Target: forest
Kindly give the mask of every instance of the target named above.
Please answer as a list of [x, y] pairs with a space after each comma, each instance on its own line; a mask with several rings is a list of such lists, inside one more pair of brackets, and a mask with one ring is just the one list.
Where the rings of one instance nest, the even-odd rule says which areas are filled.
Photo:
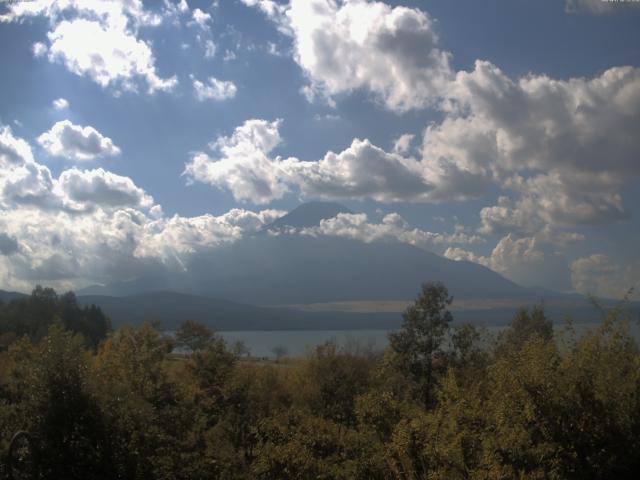
[[[107, 317], [96, 307], [80, 307], [72, 293], [60, 294], [38, 286], [31, 296], [0, 305], [0, 478], [89, 479], [615, 479], [635, 478], [640, 469], [640, 352], [630, 329], [633, 319], [624, 304], [602, 312], [602, 324], [579, 335], [571, 318], [555, 330], [542, 305], [517, 310], [509, 327], [493, 337], [473, 324], [456, 324], [449, 309], [452, 298], [443, 283], [424, 283], [413, 305], [404, 312], [402, 329], [389, 335], [389, 346], [382, 352], [359, 345], [325, 343], [303, 358], [257, 359], [227, 345], [222, 338], [203, 325], [186, 320], [174, 336], [168, 336], [154, 323], [112, 331]], [[19, 431], [26, 432], [20, 439], [11, 441]]]

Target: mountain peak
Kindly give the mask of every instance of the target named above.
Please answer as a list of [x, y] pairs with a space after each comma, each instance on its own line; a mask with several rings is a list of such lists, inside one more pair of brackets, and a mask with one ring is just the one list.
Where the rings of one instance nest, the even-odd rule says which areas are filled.
[[314, 201], [301, 204], [282, 217], [281, 217], [265, 227], [264, 230], [275, 229], [279, 229], [285, 226], [299, 228], [311, 227], [319, 224], [321, 220], [335, 217], [340, 213], [353, 213], [347, 207], [335, 202], [328, 202]]

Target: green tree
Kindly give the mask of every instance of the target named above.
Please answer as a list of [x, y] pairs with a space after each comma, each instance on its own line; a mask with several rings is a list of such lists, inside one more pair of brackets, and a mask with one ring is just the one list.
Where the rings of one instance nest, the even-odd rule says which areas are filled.
[[23, 418], [20, 428], [28, 431], [33, 436], [38, 456], [38, 466], [44, 478], [87, 479], [111, 478], [110, 456], [104, 420], [97, 401], [88, 388], [90, 359], [90, 352], [85, 350], [85, 341], [81, 336], [65, 331], [61, 325], [55, 323], [44, 338], [36, 346], [29, 346], [25, 341], [10, 353], [17, 356], [13, 376], [13, 399], [16, 404], [18, 416]]
[[103, 344], [95, 357], [91, 386], [107, 422], [110, 448], [113, 452], [113, 464], [116, 471], [115, 478], [140, 479], [167, 479], [198, 478], [186, 467], [197, 463], [201, 456], [197, 446], [198, 438], [191, 437], [196, 412], [179, 386], [169, 375], [168, 357], [172, 344], [150, 324], [146, 323], [139, 328], [123, 327]]
[[316, 414], [324, 418], [345, 426], [353, 427], [356, 423], [355, 401], [358, 396], [364, 394], [370, 385], [371, 371], [374, 365], [370, 357], [352, 354], [339, 348], [335, 342], [328, 342], [316, 348], [303, 365], [299, 372], [299, 393], [304, 403]]
[[82, 334], [89, 345], [96, 347], [107, 335], [111, 330], [110, 321], [100, 308], [94, 305], [88, 306], [80, 306], [74, 293], [70, 292], [58, 296], [53, 289], [37, 286], [30, 296], [14, 300], [6, 304], [0, 304], [0, 335], [4, 338], [5, 345], [13, 333], [14, 337], [25, 335], [35, 342], [46, 335], [50, 326], [59, 320], [66, 330]]
[[436, 366], [436, 356], [442, 352], [441, 348], [450, 324], [452, 316], [448, 309], [453, 299], [449, 294], [447, 288], [440, 282], [429, 282], [423, 284], [421, 292], [413, 305], [407, 308], [403, 315], [403, 326], [399, 332], [389, 334], [390, 347], [395, 355], [395, 363], [406, 372], [416, 385], [418, 397], [425, 407], [433, 406]]
[[522, 348], [524, 344], [534, 337], [540, 338], [544, 343], [553, 340], [553, 325], [551, 320], [546, 316], [543, 305], [539, 305], [532, 308], [531, 311], [526, 307], [522, 307], [517, 311], [509, 325], [509, 327], [499, 334], [497, 341], [497, 346], [496, 350], [499, 355], [510, 352], [517, 354], [518, 350]]
[[175, 334], [175, 339], [178, 346], [184, 347], [188, 348], [191, 352], [196, 352], [205, 349], [214, 337], [214, 333], [206, 326], [198, 322], [191, 320], [185, 320], [179, 327]]
[[355, 480], [373, 480], [389, 478], [387, 466], [384, 462], [384, 456], [373, 439], [354, 430], [344, 428], [336, 423], [310, 415], [305, 412], [293, 409], [283, 414], [267, 418], [258, 423], [257, 428], [258, 445], [256, 449], [256, 458], [252, 465], [251, 474], [248, 478], [294, 480], [300, 479]]

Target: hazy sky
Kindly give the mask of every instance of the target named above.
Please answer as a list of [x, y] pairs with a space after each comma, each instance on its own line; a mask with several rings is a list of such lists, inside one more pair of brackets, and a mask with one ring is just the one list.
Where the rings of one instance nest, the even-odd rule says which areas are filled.
[[28, 290], [37, 282], [66, 289], [136, 277], [151, 268], [186, 269], [190, 256], [236, 240], [308, 199], [338, 200], [360, 215], [345, 215], [318, 227], [319, 234], [346, 236], [372, 242], [399, 239], [453, 258], [479, 262], [522, 284], [616, 296], [640, 281], [640, 181], [640, 2], [443, 0], [393, 2], [306, 0], [153, 1], [34, 0], [0, 3], [0, 288]]

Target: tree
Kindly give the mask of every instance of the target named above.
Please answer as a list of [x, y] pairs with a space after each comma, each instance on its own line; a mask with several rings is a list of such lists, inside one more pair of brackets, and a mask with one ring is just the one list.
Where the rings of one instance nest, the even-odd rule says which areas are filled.
[[275, 356], [277, 361], [281, 360], [282, 358], [287, 356], [288, 354], [288, 349], [284, 346], [280, 345], [276, 345], [272, 350], [272, 352]]
[[89, 354], [85, 349], [84, 340], [81, 336], [64, 330], [62, 325], [54, 324], [47, 335], [34, 347], [34, 354], [30, 362], [23, 366], [26, 370], [25, 398], [20, 405], [30, 423], [26, 425], [37, 443], [39, 469], [45, 478], [88, 479], [110, 478], [109, 448], [102, 414], [96, 400], [88, 390]]
[[449, 324], [452, 320], [452, 316], [448, 309], [453, 299], [449, 294], [447, 288], [440, 282], [428, 282], [423, 284], [421, 292], [413, 305], [407, 308], [403, 315], [403, 326], [399, 332], [389, 334], [390, 347], [395, 355], [396, 364], [407, 373], [417, 387], [417, 395], [426, 408], [432, 405], [435, 382], [434, 371], [435, 357], [441, 350], [442, 343], [449, 328]]
[[[106, 338], [111, 329], [110, 321], [100, 308], [94, 305], [88, 306], [80, 306], [74, 293], [70, 292], [58, 296], [53, 289], [37, 286], [30, 296], [16, 299], [6, 304], [0, 304], [0, 334], [13, 333], [15, 338], [26, 334], [31, 340], [37, 341], [46, 335], [50, 326], [57, 322], [61, 323], [65, 330], [82, 334], [88, 344], [95, 347]], [[2, 344], [6, 345], [10, 337], [3, 337]]]
[[364, 394], [369, 386], [372, 368], [371, 357], [355, 355], [340, 349], [335, 342], [330, 341], [316, 347], [315, 351], [310, 355], [301, 370], [299, 393], [313, 413], [339, 424], [352, 427], [356, 424], [355, 402], [358, 395]]
[[530, 313], [529, 309], [523, 307], [518, 310], [514, 316], [508, 328], [501, 333], [498, 338], [497, 351], [499, 355], [509, 352], [513, 352], [517, 353], [523, 346], [527, 342], [538, 336], [544, 343], [553, 339], [553, 325], [551, 320], [547, 318], [542, 305], [534, 307]]
[[244, 341], [240, 340], [237, 340], [233, 343], [232, 348], [232, 352], [239, 358], [246, 356], [248, 357], [249, 356], [251, 352], [249, 348]]
[[179, 346], [186, 347], [192, 352], [204, 350], [214, 337], [213, 333], [207, 326], [191, 320], [185, 320], [179, 327], [175, 334], [176, 342]]
[[[197, 442], [197, 438], [192, 438], [190, 430], [194, 424], [196, 412], [186, 400], [186, 396], [173, 379], [167, 364], [171, 345], [152, 324], [146, 323], [136, 328], [127, 326], [120, 329], [102, 344], [94, 358], [90, 388], [99, 405], [107, 427], [108, 446], [112, 454], [110, 465], [114, 472], [107, 478], [148, 479], [171, 479], [199, 478], [188, 473], [188, 468], [201, 457], [201, 452], [192, 444]], [[176, 370], [180, 378], [187, 376]]]

